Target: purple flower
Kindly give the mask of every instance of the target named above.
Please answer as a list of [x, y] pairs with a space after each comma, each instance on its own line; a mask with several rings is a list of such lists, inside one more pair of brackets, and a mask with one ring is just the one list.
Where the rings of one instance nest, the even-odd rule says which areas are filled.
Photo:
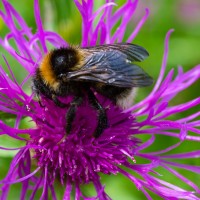
[[[10, 73], [10, 78], [1, 66], [0, 71], [0, 109], [2, 113], [16, 116], [14, 127], [9, 126], [6, 121], [0, 120], [0, 132], [1, 138], [5, 135], [15, 140], [24, 142], [23, 146], [15, 148], [0, 147], [0, 149], [7, 151], [18, 150], [11, 163], [8, 172], [4, 179], [0, 181], [1, 195], [2, 200], [7, 199], [12, 185], [16, 183], [21, 183], [21, 192], [20, 199], [36, 199], [37, 194], [42, 199], [56, 199], [58, 194], [55, 188], [57, 179], [65, 189], [62, 199], [69, 200], [73, 193], [75, 199], [111, 199], [104, 190], [105, 186], [100, 182], [100, 173], [109, 175], [120, 173], [132, 181], [138, 189], [143, 192], [147, 199], [152, 199], [152, 192], [163, 199], [183, 199], [194, 200], [199, 199], [200, 190], [197, 184], [184, 175], [185, 170], [197, 175], [200, 173], [200, 167], [195, 162], [200, 156], [200, 150], [193, 148], [200, 140], [199, 119], [200, 114], [198, 110], [182, 118], [178, 118], [178, 114], [194, 108], [200, 103], [200, 97], [184, 103], [173, 106], [170, 103], [179, 93], [187, 89], [200, 78], [200, 64], [186, 73], [179, 66], [177, 76], [173, 78], [174, 70], [172, 70], [164, 77], [168, 54], [168, 44], [171, 30], [166, 34], [164, 55], [160, 74], [151, 93], [143, 100], [127, 110], [123, 111], [116, 107], [107, 99], [97, 94], [97, 98], [106, 110], [110, 126], [99, 138], [93, 139], [92, 134], [96, 126], [96, 119], [90, 116], [95, 116], [95, 111], [89, 107], [87, 101], [78, 110], [78, 114], [72, 125], [72, 133], [66, 137], [65, 130], [65, 115], [68, 108], [60, 108], [50, 101], [42, 98], [43, 108], [34, 97], [34, 94], [27, 95], [22, 87], [31, 79], [43, 56], [48, 51], [47, 42], [57, 48], [68, 44], [56, 33], [44, 30], [40, 17], [38, 0], [34, 0], [35, 17], [38, 31], [34, 34], [22, 18], [8, 1], [3, 0], [5, 11], [0, 11], [0, 15], [10, 31], [0, 42], [1, 46], [26, 70], [27, 74], [22, 83], [17, 82], [9, 64], [5, 56], [4, 59]], [[93, 0], [82, 1], [74, 0], [83, 18], [82, 31], [82, 46], [91, 46], [96, 44], [113, 43], [122, 41], [128, 24], [134, 14], [138, 1], [127, 0], [125, 4], [119, 7], [112, 1], [108, 1], [96, 11], [93, 10]], [[134, 28], [133, 32], [128, 38], [127, 42], [131, 42], [137, 34], [148, 16], [149, 11], [146, 9], [146, 13]], [[85, 197], [80, 185], [92, 183], [96, 191], [96, 195], [92, 197]], [[23, 117], [30, 117], [34, 123], [33, 128], [21, 129], [19, 125]], [[179, 145], [188, 144], [188, 152], [180, 152]], [[121, 19], [121, 22], [117, 30], [112, 35], [112, 29]], [[174, 176], [174, 182], [168, 182], [168, 176]], [[155, 143], [160, 143], [160, 149], [155, 149]], [[71, 96], [64, 99], [68, 104], [71, 100]], [[188, 158], [192, 159], [191, 164], [185, 162]]]

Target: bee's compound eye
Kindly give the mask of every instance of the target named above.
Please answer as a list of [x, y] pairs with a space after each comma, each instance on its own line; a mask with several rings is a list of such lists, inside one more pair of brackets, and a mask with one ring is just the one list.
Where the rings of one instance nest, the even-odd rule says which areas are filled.
[[62, 48], [58, 49], [54, 49], [56, 50], [52, 51], [51, 58], [51, 65], [54, 72], [57, 76], [60, 76], [61, 74], [65, 74], [69, 72], [69, 71], [73, 71], [73, 67], [76, 65], [77, 61], [76, 51], [72, 49], [68, 48]]
[[76, 64], [74, 63], [76, 60], [76, 54], [75, 50], [66, 48], [62, 48], [60, 49], [56, 49], [52, 52], [51, 57], [51, 62], [53, 66], [54, 67], [58, 67], [65, 66], [70, 68], [73, 64]]
[[53, 61], [52, 65], [53, 63], [53, 67], [58, 68], [62, 67], [63, 65], [63, 67], [66, 66], [67, 66], [67, 57], [64, 55], [58, 55], [54, 57]]
[[68, 72], [69, 67], [68, 62], [69, 64], [68, 59], [68, 55], [67, 55], [60, 51], [61, 52], [56, 51], [58, 52], [53, 52], [51, 58], [51, 63], [52, 69], [57, 76], [60, 76], [60, 74], [63, 74]]

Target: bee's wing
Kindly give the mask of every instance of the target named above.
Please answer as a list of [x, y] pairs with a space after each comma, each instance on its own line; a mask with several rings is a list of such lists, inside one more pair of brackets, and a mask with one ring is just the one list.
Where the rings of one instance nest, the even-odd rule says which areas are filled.
[[133, 61], [141, 61], [145, 59], [145, 58], [149, 56], [149, 53], [142, 47], [134, 44], [128, 43], [116, 43], [118, 44], [113, 44], [99, 45], [94, 47], [90, 47], [84, 48], [88, 51], [92, 53], [94, 53], [100, 51], [106, 51], [115, 50], [119, 51], [123, 54], [126, 55], [128, 60]]
[[141, 61], [146, 57], [148, 53], [141, 47], [134, 45], [134, 51], [130, 48], [127, 50], [124, 48], [128, 45], [124, 44], [119, 45], [99, 46], [85, 49], [86, 51], [90, 51], [92, 53], [86, 59], [85, 63], [81, 69], [76, 71], [70, 72], [68, 74], [68, 79], [76, 81], [91, 81], [104, 83], [110, 85], [121, 87], [139, 87], [148, 86], [152, 84], [153, 80], [150, 76], [143, 71], [140, 67], [132, 63], [132, 61]]

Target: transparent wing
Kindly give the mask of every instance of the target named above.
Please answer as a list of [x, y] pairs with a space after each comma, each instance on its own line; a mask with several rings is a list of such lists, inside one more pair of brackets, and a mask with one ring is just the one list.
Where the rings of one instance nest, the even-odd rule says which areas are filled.
[[91, 52], [86, 59], [85, 63], [81, 69], [77, 71], [69, 72], [67, 77], [71, 80], [78, 81], [89, 81], [105, 83], [106, 84], [121, 87], [139, 87], [148, 86], [153, 83], [153, 79], [143, 70], [138, 66], [131, 62], [136, 61], [141, 61], [148, 56], [147, 51], [143, 48], [136, 45], [121, 43], [123, 44], [109, 45], [105, 45], [93, 47], [86, 48], [83, 50]]

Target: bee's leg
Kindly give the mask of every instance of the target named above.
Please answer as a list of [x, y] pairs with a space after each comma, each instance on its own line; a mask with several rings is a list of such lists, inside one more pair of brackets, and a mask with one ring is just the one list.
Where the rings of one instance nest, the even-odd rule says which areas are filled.
[[44, 106], [42, 103], [40, 98], [38, 101], [41, 108], [45, 108], [45, 104]]
[[83, 100], [84, 99], [80, 96], [75, 96], [71, 103], [66, 115], [66, 123], [67, 121], [66, 130], [67, 134], [69, 134], [71, 130], [73, 120], [74, 120], [78, 105], [79, 106], [80, 106]]
[[40, 107], [45, 108], [45, 105], [42, 104], [41, 99], [39, 93], [36, 93], [36, 97], [38, 98], [38, 102], [40, 106]]
[[52, 97], [51, 97], [53, 101], [58, 107], [63, 108], [67, 107], [67, 104], [63, 103], [57, 99], [56, 95], [52, 95]]
[[105, 128], [106, 129], [108, 127], [108, 123], [106, 113], [104, 109], [100, 104], [91, 90], [89, 88], [88, 93], [89, 101], [92, 106], [98, 111], [98, 122], [97, 127], [94, 134], [94, 137], [97, 138], [101, 135]]

